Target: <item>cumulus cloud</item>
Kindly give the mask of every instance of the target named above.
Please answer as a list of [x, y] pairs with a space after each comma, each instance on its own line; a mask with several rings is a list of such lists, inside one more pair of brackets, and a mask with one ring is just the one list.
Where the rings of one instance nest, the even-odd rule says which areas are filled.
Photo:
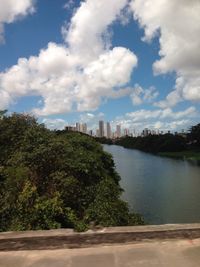
[[6, 106], [13, 101], [20, 97], [27, 95], [38, 95], [43, 97], [43, 107], [34, 109], [34, 114], [44, 116], [52, 114], [66, 113], [72, 110], [83, 111], [89, 111], [97, 109], [98, 107], [105, 98], [117, 98], [129, 93], [125, 86], [129, 81], [133, 70], [137, 65], [137, 58], [133, 52], [126, 48], [122, 47], [117, 47], [109, 48], [110, 40], [107, 39], [109, 26], [118, 18], [127, 2], [127, 0], [106, 1], [88, 0], [81, 4], [75, 13], [68, 28], [65, 25], [62, 30], [64, 39], [64, 44], [49, 43], [47, 47], [41, 50], [38, 56], [32, 56], [29, 58], [20, 58], [15, 66], [0, 74], [0, 95], [4, 95], [0, 100], [0, 106]]
[[134, 14], [134, 18], [138, 21], [141, 27], [144, 28], [144, 36], [143, 40], [147, 41], [151, 41], [155, 36], [159, 36], [160, 49], [159, 53], [160, 59], [155, 62], [153, 66], [154, 72], [156, 74], [162, 74], [170, 72], [176, 72], [177, 78], [173, 92], [168, 95], [166, 100], [158, 103], [160, 107], [174, 106], [177, 103], [183, 100], [200, 101], [200, 55], [199, 51], [200, 43], [200, 0], [181, 0], [183, 1], [175, 0], [171, 1], [167, 0], [132, 0], [131, 7]]
[[115, 125], [119, 124], [123, 125], [124, 128], [136, 129], [140, 131], [144, 129], [145, 128], [153, 129], [168, 130], [180, 130], [180, 128], [189, 126], [192, 118], [197, 118], [199, 115], [196, 109], [193, 106], [181, 111], [174, 111], [170, 108], [162, 109], [149, 110], [143, 109], [132, 112], [127, 113], [123, 116], [117, 117], [114, 121]]
[[79, 55], [83, 55], [79, 59], [81, 63], [85, 63], [90, 62], [94, 60], [101, 54], [104, 49], [109, 47], [111, 41], [104, 38], [108, 30], [108, 26], [112, 24], [117, 18], [121, 11], [127, 3], [127, 0], [120, 0], [112, 1], [100, 0], [102, 1], [94, 0], [88, 0], [81, 3], [80, 7], [77, 11], [72, 18], [69, 29], [67, 29], [66, 34], [64, 38], [66, 42], [69, 46], [73, 53]]
[[191, 107], [183, 111], [173, 112], [174, 111], [170, 108], [162, 109], [150, 110], [146, 110], [144, 109], [129, 113], [126, 114], [126, 117], [128, 117], [132, 119], [132, 121], [136, 121], [135, 122], [143, 120], [144, 121], [150, 119], [158, 119], [162, 118], [162, 119], [166, 118], [179, 119], [187, 117], [193, 117], [197, 115], [197, 111], [196, 111], [195, 107]]
[[133, 105], [140, 105], [144, 103], [150, 103], [154, 100], [156, 99], [159, 94], [159, 93], [154, 86], [152, 86], [146, 89], [142, 88], [139, 84], [135, 84], [135, 85], [132, 89], [132, 93], [130, 95]]
[[55, 129], [59, 130], [63, 130], [68, 124], [65, 120], [57, 118], [58, 119], [46, 118], [42, 120], [42, 124], [43, 122], [46, 126], [48, 128], [52, 130], [56, 130]]
[[65, 127], [66, 126], [68, 125], [68, 122], [62, 119], [58, 119], [58, 118], [56, 119], [46, 118], [42, 120], [42, 123], [44, 123], [46, 127], [52, 130], [63, 130]]
[[4, 34], [4, 24], [7, 24], [12, 23], [18, 19], [34, 12], [34, 4], [35, 0], [22, 0], [18, 1], [14, 0], [0, 0], [0, 42], [4, 41], [3, 32]]

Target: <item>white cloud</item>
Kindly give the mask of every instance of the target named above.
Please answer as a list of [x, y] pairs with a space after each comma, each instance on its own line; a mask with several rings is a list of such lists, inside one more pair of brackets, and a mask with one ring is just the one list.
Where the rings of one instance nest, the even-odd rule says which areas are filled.
[[142, 109], [134, 112], [128, 113], [127, 112], [126, 117], [133, 119], [131, 120], [136, 122], [139, 121], [146, 121], [149, 119], [158, 119], [162, 118], [164, 119], [166, 118], [179, 119], [187, 117], [193, 117], [197, 115], [197, 111], [196, 111], [195, 107], [191, 107], [187, 109], [186, 110], [177, 112], [173, 112], [173, 110], [169, 108], [164, 109], [148, 110]]
[[68, 124], [65, 120], [61, 119], [56, 118], [58, 119], [56, 119], [46, 118], [42, 120], [42, 124], [43, 122], [46, 126], [48, 128], [52, 130], [56, 129], [59, 130], [63, 130]]
[[179, 130], [188, 126], [191, 124], [191, 119], [196, 118], [198, 118], [199, 114], [195, 108], [196, 107], [190, 107], [182, 111], [178, 111], [176, 112], [169, 108], [163, 109], [147, 110], [143, 109], [128, 113], [127, 113], [123, 116], [118, 117], [113, 121], [114, 125], [121, 124], [124, 128], [137, 129], [137, 131], [141, 131], [145, 128], [154, 129], [158, 129], [166, 131], [167, 130]]
[[175, 0], [171, 1], [167, 0], [132, 0], [131, 7], [134, 13], [134, 17], [139, 21], [140, 26], [144, 28], [145, 33], [144, 40], [151, 41], [155, 36], [159, 36], [160, 49], [159, 53], [160, 59], [154, 63], [153, 67], [155, 74], [161, 74], [175, 71], [177, 75], [177, 81], [173, 92], [168, 95], [166, 101], [163, 101], [157, 104], [162, 107], [173, 106], [182, 100], [200, 101], [200, 55], [199, 51], [200, 43], [200, 0], [181, 0], [183, 1]]
[[4, 72], [0, 74], [0, 91], [4, 96], [0, 101], [0, 106], [6, 106], [13, 101], [20, 97], [27, 95], [37, 95], [42, 96], [44, 104], [42, 108], [38, 108], [33, 110], [35, 114], [44, 116], [52, 114], [66, 113], [72, 110], [85, 111], [96, 110], [104, 98], [116, 98], [126, 95], [128, 91], [125, 86], [129, 81], [133, 70], [137, 65], [137, 58], [133, 52], [123, 47], [117, 47], [109, 48], [109, 43], [105, 37], [109, 27], [118, 17], [128, 0], [116, 0], [112, 2], [92, 0], [88, 0], [83, 2], [72, 18], [69, 29], [65, 29], [65, 43], [61, 45], [53, 43], [49, 43], [47, 48], [41, 50], [38, 56], [32, 56], [28, 59], [24, 58], [19, 59], [17, 64]]
[[64, 37], [66, 42], [69, 46], [73, 54], [82, 55], [79, 58], [82, 64], [90, 62], [94, 60], [103, 52], [105, 48], [108, 48], [110, 44], [110, 40], [106, 40], [103, 38], [108, 30], [108, 26], [112, 24], [117, 18], [121, 11], [127, 3], [127, 0], [117, 0], [113, 1], [101, 0], [102, 1], [94, 0], [88, 0], [81, 3], [80, 7], [74, 15], [71, 21], [69, 29]]
[[72, 8], [73, 7], [75, 3], [74, 4], [74, 0], [69, 0], [64, 4], [63, 8], [64, 6], [64, 9], [68, 9], [67, 10]]
[[156, 99], [159, 94], [155, 87], [152, 86], [147, 89], [143, 89], [140, 85], [136, 84], [135, 85], [133, 89], [132, 87], [132, 93], [130, 95], [133, 105], [140, 105], [144, 103], [150, 103], [154, 100]]
[[148, 125], [146, 127], [150, 129], [161, 130], [166, 132], [171, 131], [176, 131], [187, 130], [190, 125], [191, 125], [191, 121], [187, 119], [184, 119], [180, 120], [176, 120], [169, 122], [158, 121]]
[[7, 24], [12, 23], [18, 19], [27, 15], [33, 13], [34, 9], [34, 4], [35, 0], [22, 0], [18, 1], [14, 0], [0, 0], [0, 42], [4, 41], [3, 32], [4, 34], [4, 24]]

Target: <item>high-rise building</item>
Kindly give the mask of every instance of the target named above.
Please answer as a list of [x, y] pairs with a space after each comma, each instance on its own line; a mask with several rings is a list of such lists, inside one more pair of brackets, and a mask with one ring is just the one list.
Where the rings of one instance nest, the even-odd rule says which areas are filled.
[[80, 132], [83, 132], [83, 124], [81, 122], [80, 127]]
[[93, 130], [89, 130], [89, 132], [88, 132], [90, 136], [93, 136]]
[[109, 138], [109, 140], [112, 136], [111, 127], [109, 122], [107, 122], [107, 138]]
[[77, 122], [76, 125], [76, 131], [79, 132], [80, 132], [80, 123]]
[[129, 136], [129, 129], [127, 128], [124, 129], [124, 134], [125, 136]]
[[82, 132], [86, 134], [87, 132], [87, 125], [88, 124], [84, 123], [82, 125]]
[[121, 136], [121, 125], [117, 125], [116, 128], [116, 134], [117, 138], [120, 138]]
[[104, 137], [104, 121], [99, 121], [99, 137]]
[[142, 132], [142, 136], [146, 137], [147, 136], [151, 134], [151, 131], [147, 128], [145, 128]]
[[99, 137], [99, 129], [96, 129], [96, 137]]
[[71, 132], [72, 131], [76, 131], [76, 128], [73, 126], [67, 126], [66, 125], [65, 130]]

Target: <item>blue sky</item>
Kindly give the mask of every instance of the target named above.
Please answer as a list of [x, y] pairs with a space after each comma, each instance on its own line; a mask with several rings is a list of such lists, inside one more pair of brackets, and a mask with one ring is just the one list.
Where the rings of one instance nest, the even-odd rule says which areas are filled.
[[[1, 0], [0, 23], [0, 110], [5, 108], [12, 112], [29, 112], [38, 117], [40, 122], [44, 122], [51, 128], [61, 128], [68, 124], [73, 124], [77, 121], [87, 122], [90, 128], [96, 128], [99, 119], [112, 122], [113, 127], [120, 123], [125, 128], [135, 129], [139, 131], [146, 127], [154, 129], [167, 130], [177, 130], [186, 129], [191, 125], [199, 122], [200, 82], [200, 17], [200, 5], [198, 1], [192, 0], [189, 6], [187, 1], [183, 1], [181, 8], [177, 0], [115, 0], [109, 1], [88, 0], [84, 1], [48, 0], [39, 1], [27, 0], [20, 0], [21, 4], [9, 5], [12, 0]], [[174, 20], [174, 11], [179, 9]], [[187, 20], [187, 24], [181, 23]]]

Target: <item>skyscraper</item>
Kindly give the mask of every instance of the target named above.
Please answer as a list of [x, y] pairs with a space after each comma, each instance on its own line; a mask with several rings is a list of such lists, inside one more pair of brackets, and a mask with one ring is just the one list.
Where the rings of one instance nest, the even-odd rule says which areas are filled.
[[104, 121], [99, 121], [99, 137], [104, 137]]
[[124, 129], [124, 134], [125, 136], [129, 136], [129, 129], [127, 128]]
[[88, 124], [84, 123], [82, 125], [82, 132], [86, 134], [87, 132], [87, 125]]
[[99, 137], [99, 129], [96, 129], [96, 137]]
[[77, 122], [76, 125], [76, 131], [79, 132], [80, 132], [80, 123]]
[[109, 138], [109, 140], [112, 136], [111, 127], [109, 122], [107, 122], [107, 138]]
[[116, 132], [117, 138], [120, 138], [121, 136], [121, 125], [117, 125], [116, 128]]

